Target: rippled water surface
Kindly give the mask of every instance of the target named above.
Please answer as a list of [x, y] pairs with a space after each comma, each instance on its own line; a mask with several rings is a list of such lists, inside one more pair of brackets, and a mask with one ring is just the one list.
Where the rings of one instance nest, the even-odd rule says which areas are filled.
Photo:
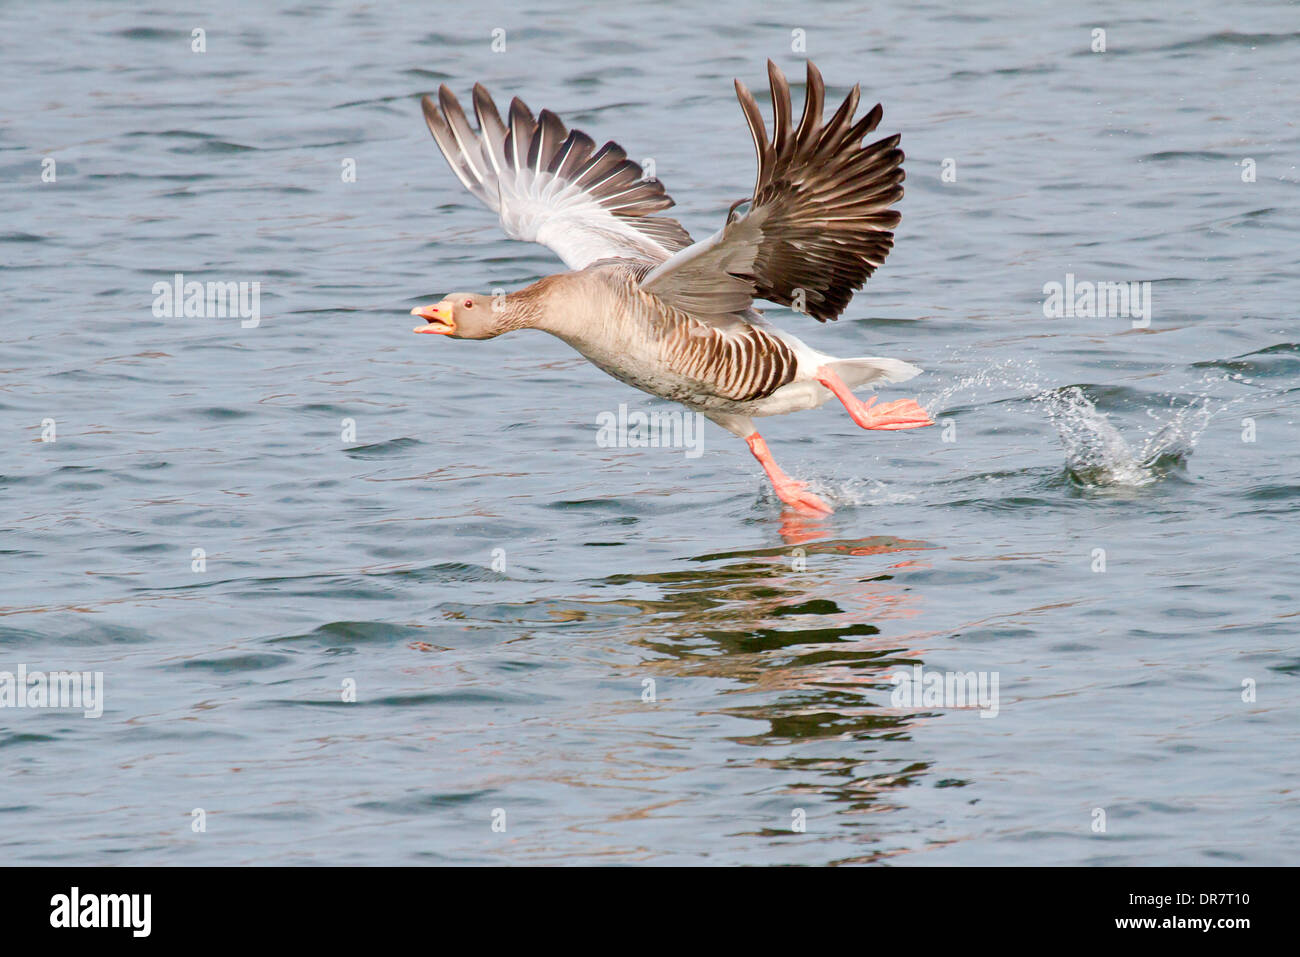
[[[1292, 4], [1077, 5], [755, 8], [724, 2], [607, 8], [563, 4], [524, 14], [505, 5], [247, 4], [219, 12], [87, 3], [14, 3], [0, 7], [0, 427], [0, 670], [102, 670], [107, 704], [98, 720], [68, 710], [0, 709], [0, 842], [10, 863], [1290, 863], [1300, 847], [1297, 463], [1300, 8]], [[509, 241], [448, 171], [424, 128], [417, 98], [445, 82], [464, 97], [475, 80], [653, 160], [687, 228], [706, 236], [752, 185], [753, 154], [730, 79], [761, 91], [769, 55], [801, 81], [796, 29], [837, 95], [859, 81], [909, 155], [896, 250], [838, 323], [821, 325], [774, 308], [772, 318], [828, 353], [900, 356], [927, 371], [886, 398], [918, 397], [940, 425], [911, 432], [862, 432], [835, 406], [762, 424], [777, 459], [838, 509], [825, 521], [784, 514], [741, 441], [708, 424], [702, 453], [598, 445], [601, 412], [662, 408], [537, 332], [480, 343], [411, 336], [409, 309], [457, 289], [515, 288], [561, 267], [548, 249]], [[261, 283], [261, 325], [220, 318], [154, 318], [152, 286], [173, 277]], [[1152, 318], [1044, 318], [1044, 283], [1150, 281]], [[998, 713], [892, 699], [892, 677], [917, 667], [998, 677]]]

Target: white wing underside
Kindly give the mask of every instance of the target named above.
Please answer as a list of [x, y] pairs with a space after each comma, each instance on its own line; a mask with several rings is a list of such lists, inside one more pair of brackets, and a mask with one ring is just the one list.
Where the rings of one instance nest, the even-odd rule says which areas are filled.
[[675, 219], [649, 215], [675, 205], [658, 180], [644, 178], [641, 168], [613, 141], [596, 150], [594, 141], [579, 130], [568, 131], [556, 115], [544, 109], [536, 119], [518, 97], [511, 102], [507, 126], [483, 86], [475, 85], [473, 100], [479, 130], [473, 131], [457, 99], [443, 85], [437, 106], [427, 96], [423, 101], [424, 115], [434, 139], [463, 185], [498, 214], [503, 231], [511, 238], [541, 243], [556, 252], [570, 269], [581, 269], [601, 259], [620, 258], [656, 265], [691, 243], [691, 238]]
[[503, 231], [512, 239], [540, 243], [555, 252], [570, 269], [580, 269], [600, 259], [623, 258], [660, 262], [671, 256], [671, 251], [635, 228], [621, 221], [579, 187], [564, 181], [545, 171], [538, 173], [525, 169], [508, 178], [503, 176], [498, 181], [498, 194], [490, 205], [498, 214]]

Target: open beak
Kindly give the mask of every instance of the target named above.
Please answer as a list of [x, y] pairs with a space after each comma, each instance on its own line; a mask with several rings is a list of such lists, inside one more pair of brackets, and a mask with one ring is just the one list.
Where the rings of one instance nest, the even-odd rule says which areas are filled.
[[411, 314], [423, 318], [427, 324], [413, 329], [415, 333], [448, 335], [455, 332], [455, 325], [451, 307], [442, 303], [434, 305], [412, 308]]

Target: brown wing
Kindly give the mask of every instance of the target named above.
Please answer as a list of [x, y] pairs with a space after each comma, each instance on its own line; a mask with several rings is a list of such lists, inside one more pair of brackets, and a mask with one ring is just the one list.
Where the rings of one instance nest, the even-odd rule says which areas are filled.
[[879, 104], [855, 121], [860, 91], [856, 85], [828, 123], [822, 124], [824, 86], [820, 73], [810, 61], [807, 65], [807, 94], [799, 127], [793, 128], [789, 87], [780, 69], [768, 61], [774, 112], [774, 135], [770, 143], [758, 105], [739, 79], [735, 85], [758, 155], [758, 172], [748, 211], [738, 215], [735, 205], [722, 231], [679, 252], [649, 273], [642, 288], [697, 316], [741, 313], [756, 297], [792, 306], [821, 320], [838, 318], [850, 299], [888, 255], [900, 214], [890, 207], [902, 197], [904, 173], [898, 134], [862, 147], [862, 138], [877, 128], [884, 112]]

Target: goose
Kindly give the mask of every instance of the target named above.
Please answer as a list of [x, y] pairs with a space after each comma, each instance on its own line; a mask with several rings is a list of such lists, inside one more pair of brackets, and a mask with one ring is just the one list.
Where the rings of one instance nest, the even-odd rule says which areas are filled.
[[506, 236], [550, 247], [569, 269], [507, 294], [456, 293], [410, 312], [426, 321], [413, 332], [480, 341], [521, 329], [538, 329], [559, 338], [611, 376], [652, 395], [680, 403], [746, 441], [781, 501], [798, 513], [826, 516], [832, 507], [778, 467], [753, 419], [815, 408], [835, 398], [862, 429], [893, 431], [933, 425], [928, 413], [912, 398], [883, 403], [858, 399], [852, 389], [906, 381], [922, 371], [911, 363], [884, 357], [838, 358], [818, 351], [765, 320], [753, 301], [771, 301], [823, 322], [836, 319], [890, 252], [904, 177], [898, 134], [862, 146], [884, 115], [879, 104], [855, 120], [861, 89], [856, 84], [829, 121], [823, 123], [824, 85], [820, 71], [808, 60], [805, 99], [799, 124], [794, 126], [789, 85], [780, 69], [768, 60], [774, 130], [770, 141], [756, 99], [738, 78], [734, 86], [757, 153], [757, 176], [750, 198], [732, 204], [720, 231], [696, 243], [678, 221], [657, 214], [675, 204], [662, 185], [612, 141], [597, 149], [593, 139], [545, 109], [535, 116], [517, 96], [504, 119], [481, 83], [472, 92], [478, 131], [473, 131], [459, 102], [444, 83], [436, 102], [422, 97], [423, 114], [431, 134], [461, 185], [497, 214]]

